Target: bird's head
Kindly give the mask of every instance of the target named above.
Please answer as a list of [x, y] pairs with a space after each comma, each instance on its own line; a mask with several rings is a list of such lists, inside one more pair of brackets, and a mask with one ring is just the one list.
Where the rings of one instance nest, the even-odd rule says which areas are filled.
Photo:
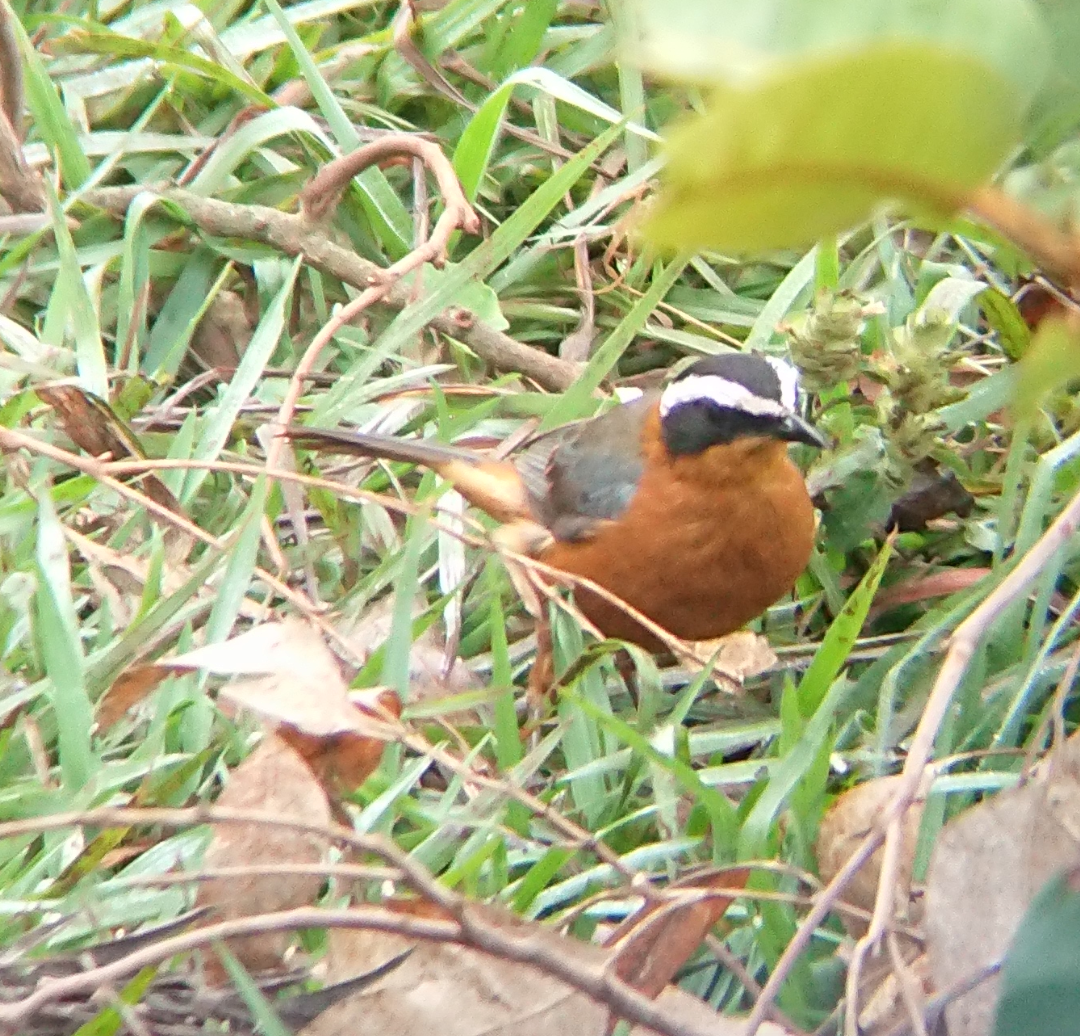
[[659, 402], [662, 433], [667, 450], [675, 455], [700, 453], [711, 447], [748, 439], [768, 439], [803, 443], [820, 448], [828, 444], [826, 437], [798, 413], [798, 371], [786, 361], [753, 353], [730, 353], [705, 358], [693, 363], [663, 390]]

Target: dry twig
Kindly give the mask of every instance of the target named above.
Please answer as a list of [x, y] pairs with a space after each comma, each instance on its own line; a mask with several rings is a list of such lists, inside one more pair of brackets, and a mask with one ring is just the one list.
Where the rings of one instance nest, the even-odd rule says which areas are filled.
[[400, 871], [403, 879], [421, 896], [437, 907], [445, 918], [424, 918], [394, 913], [377, 906], [334, 910], [302, 908], [220, 923], [151, 943], [113, 962], [42, 984], [30, 995], [0, 1005], [0, 1029], [16, 1033], [35, 1012], [64, 998], [84, 994], [181, 953], [227, 938], [310, 927], [367, 928], [468, 947], [499, 958], [531, 966], [562, 981], [610, 1008], [618, 1016], [667, 1036], [710, 1036], [709, 1032], [694, 1023], [675, 1017], [667, 1008], [636, 991], [605, 966], [574, 960], [546, 931], [498, 924], [463, 897], [441, 885], [406, 853], [380, 836], [359, 835], [345, 827], [307, 823], [273, 814], [213, 807], [189, 809], [133, 808], [104, 808], [0, 824], [0, 839], [80, 825], [103, 827], [143, 824], [180, 827], [206, 823], [229, 824], [257, 823], [317, 834], [376, 857]]
[[882, 816], [880, 826], [870, 832], [843, 868], [821, 894], [776, 965], [747, 1023], [746, 1036], [753, 1036], [795, 962], [850, 880], [881, 844], [885, 843], [875, 906], [869, 930], [856, 945], [848, 975], [848, 1019], [858, 1018], [856, 993], [861, 962], [882, 941], [892, 915], [901, 846], [901, 821], [919, 790], [938, 731], [976, 649], [1001, 614], [1025, 594], [1030, 584], [1080, 528], [1080, 491], [1076, 494], [1050, 527], [991, 594], [957, 627], [908, 749], [897, 792]]
[[[326, 235], [311, 226], [302, 215], [286, 213], [266, 206], [237, 204], [207, 198], [182, 189], [163, 184], [156, 185], [97, 188], [86, 192], [81, 200], [122, 217], [136, 196], [150, 192], [182, 209], [198, 228], [212, 235], [239, 238], [263, 243], [291, 257], [301, 256], [314, 267], [362, 290], [383, 283], [387, 270], [330, 241]], [[499, 371], [520, 373], [552, 391], [564, 391], [578, 378], [579, 368], [543, 351], [521, 344], [462, 308], [452, 308], [432, 319], [431, 327], [464, 343], [486, 362]], [[409, 286], [399, 281], [392, 284], [381, 301], [395, 309], [405, 309], [411, 302]]]
[[39, 175], [28, 167], [23, 155], [21, 130], [23, 111], [24, 91], [22, 75], [22, 60], [13, 24], [16, 17], [7, 0], [0, 0], [0, 196], [16, 214], [41, 213], [46, 209], [46, 197]]
[[[432, 172], [443, 194], [444, 209], [429, 238], [383, 272], [381, 281], [372, 284], [332, 316], [309, 344], [296, 368], [276, 418], [276, 430], [282, 430], [291, 421], [308, 375], [314, 370], [319, 355], [340, 328], [352, 321], [365, 309], [388, 296], [407, 274], [429, 262], [438, 267], [444, 266], [451, 237], [459, 228], [477, 234], [481, 223], [465, 197], [453, 168], [438, 145], [415, 135], [393, 134], [365, 146], [352, 153], [326, 165], [301, 194], [301, 215], [309, 223], [320, 223], [337, 203], [350, 180], [365, 168], [394, 155], [407, 154], [419, 159]], [[277, 468], [288, 443], [283, 437], [275, 437], [267, 451], [267, 468]]]

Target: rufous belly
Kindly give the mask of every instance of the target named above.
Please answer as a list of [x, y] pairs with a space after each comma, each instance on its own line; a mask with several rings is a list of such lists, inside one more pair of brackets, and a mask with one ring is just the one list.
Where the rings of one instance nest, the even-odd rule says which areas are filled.
[[[664, 454], [652, 457], [637, 493], [626, 511], [617, 520], [601, 525], [588, 540], [552, 543], [541, 555], [542, 560], [571, 574], [592, 579], [677, 636], [689, 640], [709, 640], [737, 630], [789, 592], [806, 565], [813, 547], [815, 517], [802, 475], [788, 457], [785, 444], [769, 440], [756, 440], [736, 446], [713, 447], [704, 454], [671, 458]], [[580, 587], [574, 598], [587, 617], [606, 635], [635, 642], [653, 651], [663, 645], [621, 608]]]

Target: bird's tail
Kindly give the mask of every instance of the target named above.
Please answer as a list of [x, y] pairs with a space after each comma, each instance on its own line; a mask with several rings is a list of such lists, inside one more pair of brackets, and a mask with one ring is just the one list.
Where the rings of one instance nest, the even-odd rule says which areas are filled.
[[297, 445], [318, 450], [420, 465], [439, 471], [444, 466], [456, 463], [478, 465], [484, 462], [482, 455], [470, 450], [420, 439], [410, 439], [394, 436], [342, 430], [313, 428], [297, 425], [288, 425], [281, 434]]
[[326, 451], [420, 465], [431, 469], [454, 485], [466, 499], [498, 520], [504, 522], [533, 518], [533, 509], [520, 474], [511, 462], [493, 460], [471, 450], [423, 440], [349, 431], [311, 428], [291, 424], [282, 434], [298, 445]]

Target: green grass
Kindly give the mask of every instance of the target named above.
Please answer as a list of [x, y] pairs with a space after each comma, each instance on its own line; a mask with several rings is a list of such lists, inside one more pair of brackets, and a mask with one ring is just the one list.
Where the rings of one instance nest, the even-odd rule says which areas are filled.
[[[48, 234], [0, 236], [1, 424], [78, 453], [58, 416], [34, 396], [34, 385], [65, 377], [114, 401], [141, 397], [125, 416], [149, 456], [197, 462], [193, 470], [162, 473], [189, 518], [219, 543], [192, 542], [96, 478], [28, 449], [10, 456], [0, 494], [0, 822], [107, 804], [182, 805], [213, 798], [253, 741], [252, 725], [232, 723], [207, 703], [205, 679], [179, 675], [112, 729], [90, 731], [93, 705], [124, 667], [244, 630], [261, 615], [294, 611], [256, 570], [270, 571], [332, 607], [327, 619], [346, 636], [393, 589], [394, 617], [357, 684], [387, 683], [405, 692], [406, 715], [443, 751], [528, 793], [600, 839], [626, 870], [670, 879], [699, 864], [776, 858], [813, 872], [813, 837], [832, 795], [858, 780], [896, 771], [948, 636], [1080, 486], [1076, 397], [1059, 391], [1016, 435], [1006, 411], [1020, 259], [993, 234], [969, 222], [944, 229], [878, 219], [803, 254], [658, 258], [628, 231], [657, 151], [652, 139], [688, 98], [618, 65], [612, 27], [588, 5], [457, 0], [423, 16], [422, 51], [467, 103], [446, 97], [392, 49], [392, 4], [359, 2], [330, 17], [311, 4], [216, 4], [197, 33], [142, 0], [111, 10], [75, 0], [60, 16], [43, 3], [15, 4], [35, 48], [27, 73], [30, 154], [53, 156], [61, 173]], [[274, 416], [306, 343], [355, 289], [253, 241], [198, 232], [175, 206], [137, 201], [120, 220], [85, 202], [93, 186], [183, 179], [198, 195], [288, 209], [325, 158], [390, 127], [434, 135], [484, 219], [484, 237], [456, 236], [446, 270], [415, 277], [408, 306], [376, 305], [333, 339], [300, 401], [305, 415], [450, 439], [467, 430], [501, 439], [532, 418], [546, 426], [596, 410], [599, 388], [737, 343], [781, 353], [804, 311], [829, 312], [836, 292], [867, 304], [858, 337], [805, 344], [796, 355], [854, 364], [842, 384], [826, 381], [814, 405], [837, 450], [808, 462], [824, 496], [817, 554], [794, 594], [759, 621], [782, 660], [736, 698], [643, 660], [636, 705], [611, 664], [565, 616], [555, 624], [562, 693], [529, 738], [514, 703], [524, 682], [529, 624], [503, 568], [484, 547], [440, 533], [425, 507], [408, 519], [374, 495], [361, 503], [197, 465], [218, 460], [260, 465], [268, 443], [257, 434]], [[462, 892], [556, 922], [625, 879], [591, 847], [575, 845], [524, 801], [449, 773], [428, 781], [428, 761], [398, 746], [345, 806], [359, 830], [384, 832]], [[1029, 747], [1076, 641], [1077, 563], [1063, 556], [980, 649], [936, 751], [970, 754], [951, 768], [957, 794], [941, 795], [937, 822], [1018, 772], [1021, 757], [985, 752]], [[97, 856], [99, 832], [0, 841], [0, 946], [55, 912], [90, 917], [43, 939], [46, 951], [81, 942], [93, 927], [132, 926], [177, 915], [187, 898], [176, 886], [133, 889], [125, 879], [163, 872], [201, 853], [204, 831], [163, 834], [132, 860]], [[577, 383], [561, 394], [486, 368], [466, 345], [428, 328], [447, 307], [467, 306], [520, 342], [553, 353], [580, 320], [572, 254], [579, 235], [588, 243], [596, 307], [594, 350]], [[383, 268], [412, 248], [418, 193], [409, 167], [393, 165], [357, 177], [325, 233]], [[885, 545], [883, 521], [921, 463], [952, 473], [974, 495], [969, 515], [946, 515]], [[793, 904], [740, 898], [722, 938], [761, 983], [801, 915]], [[477, 687], [437, 704], [410, 698], [410, 644], [429, 621], [477, 674]], [[830, 922], [790, 980], [781, 1004], [809, 1029], [836, 1006], [829, 967], [841, 929]], [[213, 298], [238, 301], [247, 329], [237, 370], [224, 379], [204, 373]], [[934, 572], [986, 567], [989, 575], [953, 595], [875, 609], [875, 594]], [[723, 1010], [746, 1010], [750, 999], [734, 977], [710, 962], [686, 981]], [[431, 503], [441, 492], [431, 479], [373, 468], [362, 488]], [[937, 284], [976, 278], [1000, 290], [992, 299], [971, 293], [940, 323], [924, 302]], [[451, 734], [435, 720], [479, 703], [485, 718]], [[303, 107], [255, 109], [286, 87]], [[773, 876], [754, 887], [795, 893], [797, 881]], [[608, 921], [609, 908], [596, 899], [583, 908], [588, 922]], [[272, 531], [288, 573], [265, 544]], [[293, 525], [308, 507], [308, 536]]]

